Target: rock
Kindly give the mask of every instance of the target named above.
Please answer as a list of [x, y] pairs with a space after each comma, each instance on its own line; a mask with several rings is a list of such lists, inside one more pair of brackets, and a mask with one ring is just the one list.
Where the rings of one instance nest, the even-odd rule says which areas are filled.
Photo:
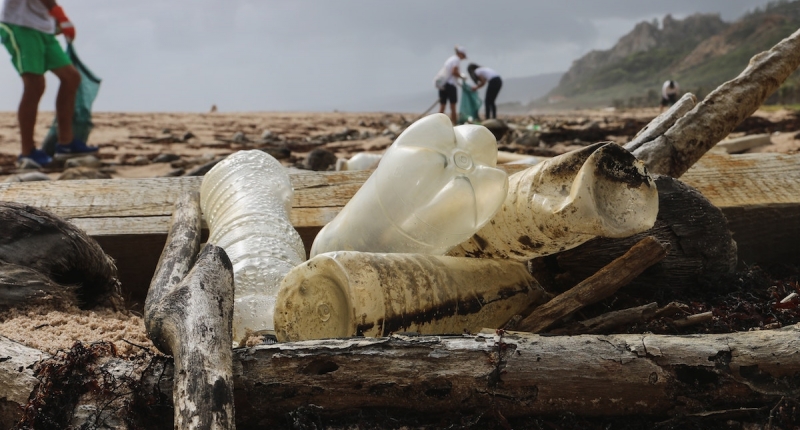
[[388, 125], [387, 130], [392, 133], [396, 135], [399, 135], [403, 130], [403, 128], [399, 125], [395, 123], [392, 123]]
[[183, 176], [185, 172], [186, 171], [182, 168], [179, 168], [171, 170], [164, 175], [164, 177], [174, 177]]
[[102, 161], [93, 155], [87, 155], [79, 157], [67, 159], [64, 164], [64, 167], [68, 169], [70, 168], [79, 167], [98, 168], [103, 166]]
[[18, 168], [22, 170], [37, 170], [42, 168], [43, 167], [31, 159], [29, 158], [22, 158], [18, 163]]
[[181, 140], [184, 142], [188, 141], [188, 140], [196, 137], [191, 131], [187, 131], [182, 135]]
[[273, 157], [277, 159], [285, 159], [291, 157], [291, 151], [285, 146], [280, 146], [278, 147], [268, 147], [260, 148], [261, 151], [265, 152]]
[[537, 146], [540, 142], [540, 137], [538, 132], [528, 130], [524, 130], [520, 136], [515, 139], [514, 143], [524, 146]]
[[205, 175], [208, 171], [218, 163], [226, 157], [219, 157], [208, 162], [202, 165], [196, 167], [185, 173], [184, 176], [201, 176]]
[[266, 141], [272, 140], [273, 136], [274, 137], [273, 133], [269, 130], [264, 130], [260, 136], [261, 140]]
[[504, 121], [496, 119], [487, 119], [480, 124], [486, 127], [493, 134], [498, 141], [503, 138], [508, 131], [509, 127]]
[[155, 157], [152, 161], [154, 163], [169, 163], [177, 160], [181, 157], [175, 154], [167, 153], [162, 153]]
[[231, 140], [236, 143], [244, 143], [248, 142], [248, 140], [244, 134], [243, 132], [236, 132]]
[[163, 128], [161, 132], [162, 135], [167, 135], [171, 134], [171, 129], [167, 128]]
[[310, 152], [304, 163], [304, 167], [307, 169], [317, 171], [325, 171], [329, 170], [335, 166], [337, 161], [336, 155], [330, 151], [325, 149], [317, 148]]
[[151, 161], [147, 157], [143, 155], [139, 155], [134, 158], [130, 163], [130, 164], [138, 166], [147, 165], [151, 164]]
[[35, 171], [37, 172], [28, 172], [11, 176], [7, 178], [4, 182], [24, 182], [41, 181], [45, 181], [50, 180], [49, 176], [41, 172]]
[[80, 167], [74, 167], [66, 169], [57, 179], [60, 180], [91, 179], [112, 179], [111, 175], [98, 169], [82, 166]]

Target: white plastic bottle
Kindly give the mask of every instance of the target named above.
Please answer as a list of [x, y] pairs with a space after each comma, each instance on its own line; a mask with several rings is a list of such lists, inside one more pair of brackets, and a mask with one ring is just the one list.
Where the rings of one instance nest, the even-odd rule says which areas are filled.
[[377, 167], [382, 157], [382, 154], [378, 154], [361, 152], [356, 154], [349, 159], [338, 159], [336, 165], [336, 171], [342, 171], [367, 170], [374, 169]]
[[287, 171], [276, 159], [261, 150], [239, 151], [216, 165], [205, 175], [201, 187], [201, 206], [210, 231], [208, 242], [223, 248], [233, 263], [235, 294], [233, 324], [233, 340], [236, 347], [251, 334], [273, 331], [273, 314], [279, 285], [284, 275], [292, 268], [305, 260], [305, 250], [301, 239], [289, 220], [293, 191]]
[[546, 160], [509, 177], [509, 193], [503, 207], [492, 220], [471, 238], [450, 251], [449, 255], [491, 258], [509, 258], [523, 261], [573, 248], [597, 236], [617, 238], [627, 237], [649, 229], [654, 225], [658, 211], [658, 194], [655, 182], [648, 173], [643, 163], [619, 145], [609, 142], [601, 142]]
[[418, 254], [349, 252], [343, 251], [319, 255], [292, 269], [282, 281], [275, 313], [275, 330], [278, 341], [288, 341], [357, 336], [378, 337], [406, 331], [428, 334], [458, 334], [478, 331], [484, 328], [500, 328], [513, 316], [521, 313], [532, 306], [546, 301], [546, 292], [528, 272], [524, 264], [512, 260], [461, 258]]
[[508, 181], [506, 172], [496, 168], [497, 148], [495, 137], [485, 127], [476, 125], [452, 126], [449, 117], [443, 114], [433, 114], [417, 121], [406, 129], [385, 152], [377, 168], [337, 216], [319, 232], [312, 246], [311, 255], [340, 250], [352, 250], [368, 252], [399, 252], [441, 255], [451, 248], [467, 239], [489, 221], [500, 207], [507, 193]]

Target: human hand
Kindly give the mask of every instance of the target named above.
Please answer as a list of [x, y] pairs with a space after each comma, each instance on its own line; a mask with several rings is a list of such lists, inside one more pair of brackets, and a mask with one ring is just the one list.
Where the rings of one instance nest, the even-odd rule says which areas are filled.
[[75, 29], [73, 25], [60, 6], [57, 5], [50, 9], [49, 14], [55, 18], [58, 27], [64, 35], [68, 42], [72, 42], [74, 40], [76, 33]]
[[478, 90], [478, 87], [476, 86], [472, 86], [471, 89], [473, 92]]

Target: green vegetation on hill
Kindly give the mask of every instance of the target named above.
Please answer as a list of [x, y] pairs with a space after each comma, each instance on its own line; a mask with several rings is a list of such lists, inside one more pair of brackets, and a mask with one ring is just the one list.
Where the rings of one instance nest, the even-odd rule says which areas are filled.
[[[704, 21], [710, 23], [719, 18], [713, 15], [696, 15], [681, 21], [672, 20], [661, 29], [654, 28], [652, 34], [642, 34], [641, 26], [623, 38], [612, 50], [590, 54], [575, 63], [581, 68], [569, 72], [548, 96], [562, 96], [566, 99], [560, 103], [566, 107], [590, 107], [609, 106], [624, 107], [653, 106], [659, 104], [661, 84], [669, 78], [678, 81], [683, 91], [689, 91], [700, 97], [741, 73], [755, 54], [767, 50], [800, 28], [800, 0], [784, 1], [770, 3], [747, 14], [734, 23], [724, 25], [710, 33]], [[604, 60], [625, 41], [641, 37], [652, 37], [655, 33], [656, 43], [650, 49], [633, 53], [611, 62]], [[800, 73], [795, 73], [767, 102], [784, 104], [800, 102]], [[702, 39], [698, 39], [694, 26], [699, 31], [705, 30]], [[546, 98], [536, 103], [545, 103]], [[690, 56], [703, 59], [698, 61]]]

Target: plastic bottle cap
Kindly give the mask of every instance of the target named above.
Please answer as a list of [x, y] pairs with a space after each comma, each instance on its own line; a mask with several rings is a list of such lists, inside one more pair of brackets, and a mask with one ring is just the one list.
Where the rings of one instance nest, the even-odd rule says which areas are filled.
[[456, 166], [460, 169], [465, 170], [470, 170], [473, 166], [473, 162], [471, 156], [467, 152], [461, 151], [456, 151], [453, 156], [454, 161]]

